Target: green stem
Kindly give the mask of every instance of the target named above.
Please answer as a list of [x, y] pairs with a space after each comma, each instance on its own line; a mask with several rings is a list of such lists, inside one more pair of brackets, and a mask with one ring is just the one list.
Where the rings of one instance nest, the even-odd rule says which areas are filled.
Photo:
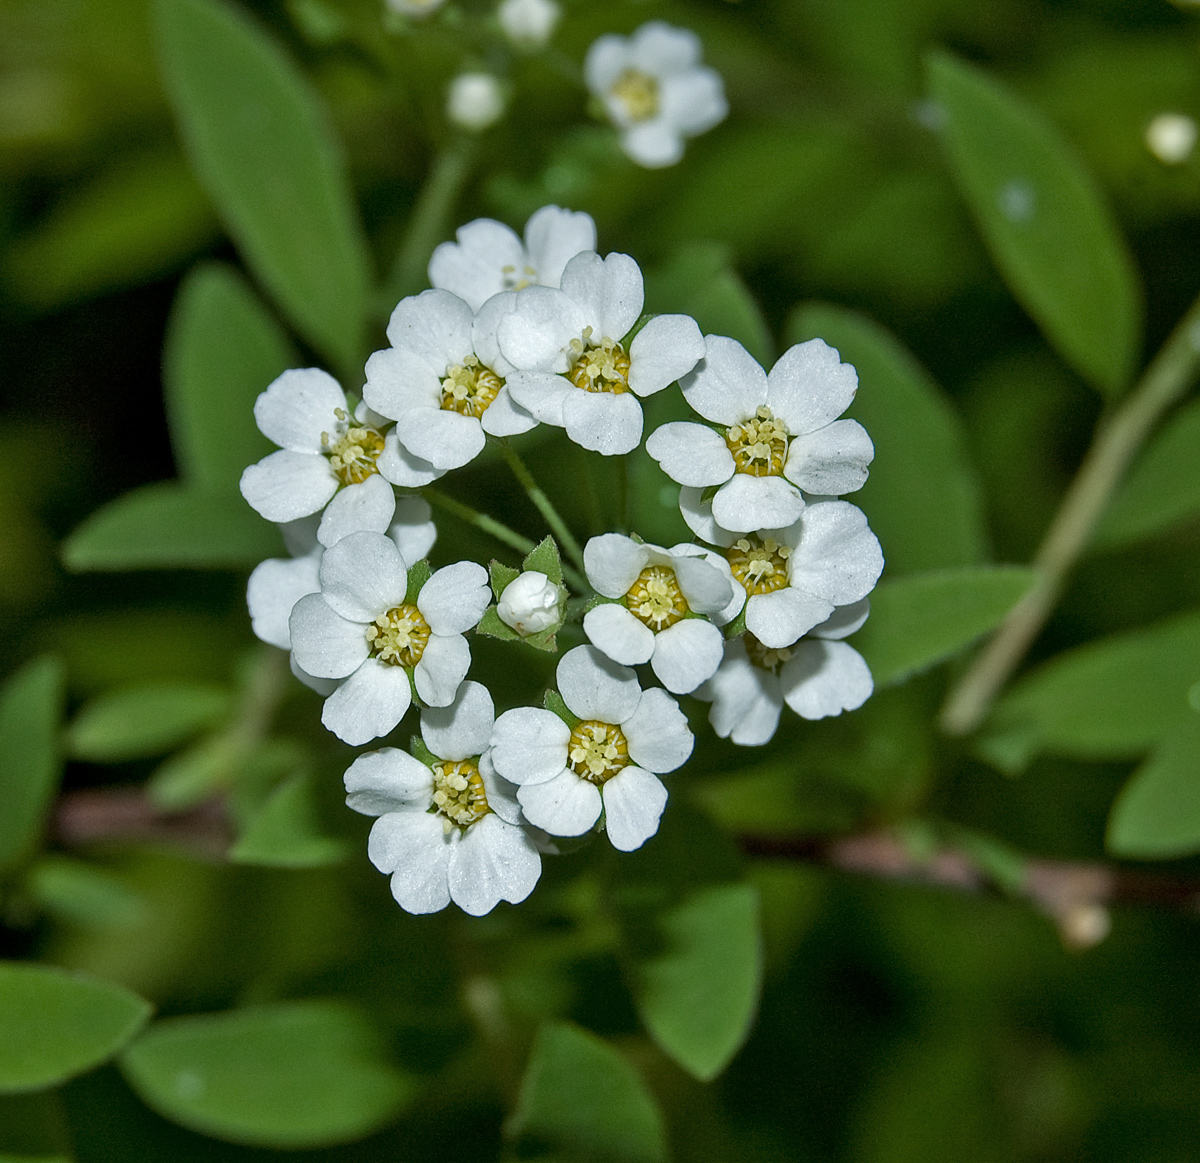
[[943, 730], [952, 735], [965, 735], [983, 723], [997, 695], [1041, 631], [1061, 595], [1068, 574], [1082, 552], [1130, 462], [1165, 411], [1180, 400], [1200, 371], [1200, 298], [1177, 325], [1132, 392], [1107, 423], [1100, 428], [1032, 562], [1040, 577], [1010, 613], [989, 643], [950, 692], [940, 717]]
[[559, 541], [563, 549], [581, 575], [585, 573], [582, 550], [575, 538], [549, 499], [537, 483], [521, 458], [505, 439], [498, 443], [510, 468]]

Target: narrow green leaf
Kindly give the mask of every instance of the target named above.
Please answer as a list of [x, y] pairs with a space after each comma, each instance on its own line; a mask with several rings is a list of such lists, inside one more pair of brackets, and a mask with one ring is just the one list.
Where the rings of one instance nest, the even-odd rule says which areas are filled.
[[45, 656], [31, 661], [11, 676], [0, 690], [0, 874], [17, 864], [27, 855], [36, 842], [59, 779], [60, 763], [58, 731], [63, 695], [63, 668], [57, 657]]
[[253, 512], [240, 498], [201, 493], [172, 482], [141, 487], [119, 498], [94, 513], [67, 538], [62, 551], [65, 565], [73, 571], [185, 568], [241, 568], [281, 553], [278, 530]]
[[707, 1081], [719, 1074], [746, 1040], [757, 1008], [762, 971], [757, 892], [750, 884], [708, 886], [662, 912], [627, 950], [633, 991], [640, 1016], [654, 1040], [673, 1059], [699, 1079]]
[[273, 40], [242, 13], [220, 0], [158, 0], [156, 8], [159, 53], [167, 88], [191, 162], [248, 264], [308, 341], [340, 367], [348, 369], [360, 358], [369, 278], [367, 254], [342, 158], [323, 109], [310, 84]]
[[40, 858], [29, 868], [23, 886], [34, 902], [57, 919], [94, 929], [128, 928], [146, 918], [145, 902], [134, 889], [118, 876], [95, 864], [82, 860], [55, 854], [49, 854]]
[[311, 868], [336, 863], [346, 855], [347, 846], [344, 841], [325, 835], [318, 817], [311, 777], [303, 772], [285, 780], [268, 798], [229, 853], [229, 858], [238, 863], [287, 868]]
[[878, 686], [901, 681], [958, 653], [999, 623], [1033, 583], [1037, 575], [1029, 568], [1010, 566], [983, 566], [926, 573], [881, 583], [871, 595], [871, 617], [856, 635], [853, 643], [867, 661]]
[[665, 1133], [659, 1109], [632, 1064], [605, 1041], [574, 1025], [555, 1022], [543, 1026], [537, 1035], [522, 1083], [517, 1105], [504, 1130], [512, 1138], [527, 1137], [575, 1159], [601, 1163], [662, 1163], [667, 1157]]
[[51, 1086], [97, 1066], [118, 1052], [137, 1032], [150, 1016], [151, 1005], [124, 987], [71, 974], [55, 968], [32, 963], [0, 962], [0, 1028], [5, 1032], [0, 1041], [0, 1092], [19, 1092]]
[[894, 336], [864, 316], [831, 304], [802, 304], [791, 315], [786, 333], [790, 344], [820, 337], [838, 350], [843, 360], [856, 366], [860, 387], [848, 415], [860, 421], [871, 435], [877, 453], [866, 485], [851, 499], [867, 513], [883, 547], [890, 575], [978, 564], [987, 556], [980, 483], [968, 453], [962, 422], [952, 402]]
[[930, 89], [945, 118], [944, 139], [955, 176], [995, 260], [1013, 292], [1065, 360], [1108, 397], [1119, 395], [1128, 385], [1140, 347], [1142, 315], [1140, 287], [1132, 259], [1113, 216], [1093, 180], [1076, 159], [1073, 150], [1050, 123], [983, 72], [945, 53], [934, 53], [929, 60]]
[[235, 496], [242, 470], [275, 449], [272, 443], [258, 431], [253, 414], [254, 399], [283, 371], [296, 363], [296, 354], [286, 334], [235, 269], [212, 262], [193, 269], [179, 289], [168, 325], [164, 354], [164, 389], [173, 447], [180, 476], [195, 487]]
[[548, 535], [523, 559], [523, 570], [540, 572], [557, 585], [561, 585], [563, 580], [560, 553], [554, 538]]
[[309, 1148], [356, 1140], [390, 1122], [411, 1093], [411, 1083], [385, 1057], [380, 1039], [364, 1016], [340, 1002], [308, 1001], [260, 1006], [216, 1014], [175, 1018], [153, 1024], [120, 1058], [120, 1066], [132, 1088], [157, 1112], [181, 1125], [226, 1141], [276, 1148]]

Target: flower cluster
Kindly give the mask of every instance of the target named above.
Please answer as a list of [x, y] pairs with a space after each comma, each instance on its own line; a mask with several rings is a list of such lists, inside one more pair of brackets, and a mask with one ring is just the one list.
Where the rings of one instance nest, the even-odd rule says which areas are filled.
[[[841, 416], [855, 395], [858, 377], [821, 339], [792, 347], [768, 373], [733, 339], [705, 335], [687, 315], [644, 316], [643, 273], [628, 254], [599, 254], [590, 217], [548, 205], [532, 215], [522, 237], [498, 222], [477, 219], [435, 250], [429, 265], [431, 287], [398, 303], [387, 326], [388, 347], [369, 356], [360, 402], [319, 369], [288, 370], [266, 389], [255, 406], [258, 427], [281, 447], [243, 474], [242, 495], [265, 517], [281, 524], [292, 558], [262, 562], [249, 579], [248, 604], [258, 637], [290, 651], [295, 674], [325, 697], [321, 722], [348, 745], [360, 746], [391, 735], [415, 707], [421, 724], [407, 751], [390, 746], [358, 756], [344, 775], [349, 807], [376, 818], [367, 850], [404, 909], [425, 913], [454, 903], [473, 915], [528, 896], [554, 840], [599, 831], [620, 851], [635, 850], [656, 833], [669, 795], [663, 779], [686, 763], [695, 742], [676, 695], [706, 700], [715, 734], [747, 747], [771, 740], [785, 703], [802, 718], [819, 719], [859, 706], [873, 690], [867, 664], [844, 639], [864, 622], [883, 556], [861, 510], [839, 498], [863, 485], [874, 450], [862, 426]], [[620, 457], [643, 444], [642, 399], [677, 383], [696, 420], [663, 424], [645, 439], [645, 450], [680, 487], [680, 512], [697, 540], [665, 548], [617, 530], [592, 537], [580, 550], [508, 440], [541, 425], [554, 426], [585, 452]], [[459, 560], [433, 569], [426, 560], [438, 537], [423, 489], [476, 457], [495, 441], [573, 557], [565, 570], [552, 537], [531, 551], [518, 569]], [[563, 652], [543, 705], [496, 709], [490, 691], [470, 678], [472, 632], [554, 652], [559, 633], [588, 641]], [[504, 530], [493, 517], [476, 514], [481, 529]]]

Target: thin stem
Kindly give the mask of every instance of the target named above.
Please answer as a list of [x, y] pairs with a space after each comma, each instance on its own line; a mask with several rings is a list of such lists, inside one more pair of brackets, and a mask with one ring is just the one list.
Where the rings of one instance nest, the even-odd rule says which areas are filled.
[[563, 549], [581, 575], [585, 572], [582, 551], [577, 541], [549, 499], [537, 483], [519, 455], [508, 442], [501, 440], [500, 447], [510, 468], [559, 541]]
[[1162, 415], [1184, 395], [1200, 369], [1200, 298], [1183, 317], [1122, 406], [1098, 432], [1033, 560], [1039, 578], [1001, 625], [992, 639], [951, 691], [940, 717], [943, 730], [955, 736], [969, 733], [984, 721], [997, 695], [1041, 631], [1063, 591], [1067, 575], [1082, 552], [1130, 462]]
[[617, 514], [617, 527], [624, 533], [628, 533], [631, 525], [631, 495], [630, 476], [632, 469], [629, 454], [619, 456], [617, 467], [618, 477], [616, 510]]
[[497, 540], [523, 554], [527, 554], [535, 547], [535, 543], [497, 520], [435, 489], [427, 487], [421, 490], [422, 496], [432, 504], [452, 514], [467, 523], [473, 525]]

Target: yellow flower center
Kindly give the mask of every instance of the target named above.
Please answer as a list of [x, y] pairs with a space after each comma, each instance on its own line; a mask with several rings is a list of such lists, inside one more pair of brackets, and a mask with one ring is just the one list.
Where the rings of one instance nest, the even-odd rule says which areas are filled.
[[729, 427], [726, 434], [726, 444], [734, 458], [736, 471], [756, 476], [781, 475], [788, 450], [788, 432], [783, 423], [774, 417], [770, 409], [764, 405], [757, 409], [754, 417]]
[[603, 784], [629, 763], [628, 746], [625, 736], [617, 725], [594, 720], [583, 720], [578, 723], [571, 732], [568, 748], [569, 765], [578, 776], [595, 784]]
[[752, 535], [740, 539], [725, 552], [734, 577], [745, 589], [749, 596], [772, 592], [786, 587], [789, 583], [787, 563], [792, 548], [769, 537], [761, 539]]
[[[342, 485], [358, 484], [378, 472], [376, 462], [385, 445], [383, 435], [373, 428], [361, 427], [349, 427], [343, 435], [332, 441], [329, 432], [321, 432], [321, 444], [329, 455], [331, 468]], [[349, 418], [343, 409], [339, 408], [334, 411], [337, 419], [344, 422]]]
[[573, 339], [569, 346], [568, 356], [570, 365], [567, 376], [576, 387], [588, 392], [608, 392], [619, 394], [629, 391], [628, 378], [631, 361], [620, 343], [605, 336], [598, 344], [592, 340], [592, 327], [586, 327], [581, 339]]
[[659, 85], [655, 78], [634, 68], [627, 68], [617, 79], [611, 87], [610, 94], [623, 106], [628, 117], [635, 122], [645, 121], [655, 116], [659, 110]]
[[445, 378], [441, 381], [441, 408], [476, 418], [482, 415], [495, 399], [504, 381], [471, 354], [460, 364], [450, 367]]
[[536, 269], [526, 263], [519, 271], [514, 265], [508, 264], [502, 268], [502, 278], [504, 289], [508, 291], [519, 291], [538, 282], [538, 273]]
[[477, 765], [469, 760], [455, 762], [440, 762], [433, 765], [434, 784], [433, 805], [442, 817], [444, 830], [448, 833], [454, 825], [465, 829], [482, 818], [491, 811], [482, 778]]
[[677, 623], [689, 613], [690, 608], [680, 589], [674, 570], [668, 566], [654, 565], [643, 569], [632, 587], [627, 591], [624, 601], [630, 612], [644, 624], [657, 633]]
[[777, 672], [780, 666], [791, 658], [792, 652], [790, 646], [776, 649], [767, 647], [758, 640], [754, 635], [747, 632], [744, 636], [743, 641], [746, 652], [750, 662], [755, 666], [768, 671]]
[[388, 610], [365, 629], [372, 656], [384, 663], [412, 668], [419, 662], [429, 641], [431, 631], [427, 621], [415, 605], [406, 603]]

